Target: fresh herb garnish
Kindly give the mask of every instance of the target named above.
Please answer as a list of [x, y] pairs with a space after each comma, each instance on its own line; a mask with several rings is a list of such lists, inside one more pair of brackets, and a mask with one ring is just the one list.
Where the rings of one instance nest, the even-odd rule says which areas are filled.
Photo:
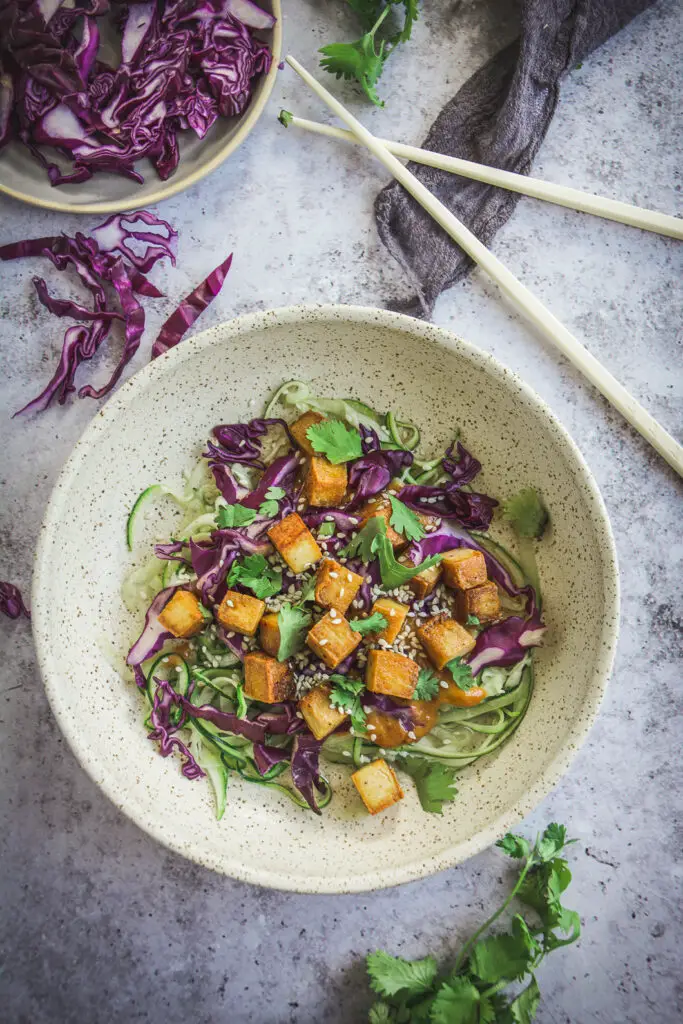
[[335, 532], [335, 524], [331, 522], [323, 522], [318, 531], [318, 538], [321, 539], [327, 538], [333, 536]]
[[339, 554], [348, 557], [360, 556], [363, 562], [368, 563], [373, 560], [375, 551], [374, 542], [386, 529], [386, 524], [381, 516], [372, 516]]
[[329, 701], [332, 705], [349, 714], [352, 726], [356, 733], [363, 733], [366, 728], [366, 714], [361, 704], [360, 695], [365, 688], [363, 681], [353, 680], [340, 674], [334, 674], [329, 677], [332, 687]]
[[296, 605], [301, 606], [310, 601], [314, 601], [317, 582], [316, 576], [314, 575], [307, 580], [302, 589], [300, 598]]
[[416, 513], [407, 507], [406, 505], [393, 495], [389, 495], [392, 511], [390, 521], [390, 525], [400, 534], [401, 534], [411, 541], [416, 541], [422, 539], [425, 535], [425, 530]]
[[466, 622], [466, 625], [471, 625], [478, 626], [481, 624], [479, 619], [476, 615], [468, 614]]
[[375, 612], [370, 616], [363, 619], [355, 619], [350, 621], [350, 628], [361, 635], [365, 635], [368, 633], [379, 632], [388, 627], [388, 620], [379, 612]]
[[303, 647], [305, 640], [305, 633], [312, 620], [312, 616], [302, 608], [291, 604], [286, 604], [278, 611], [278, 625], [280, 640], [278, 652], [278, 660], [282, 662], [286, 660], [292, 655], [296, 653]]
[[338, 464], [347, 462], [362, 456], [361, 436], [358, 430], [348, 427], [340, 420], [328, 419], [312, 425], [305, 433], [315, 451], [322, 454], [333, 464]]
[[280, 487], [274, 486], [270, 486], [266, 492], [265, 497], [266, 501], [262, 502], [259, 508], [259, 514], [268, 518], [272, 518], [278, 514], [279, 510], [279, 500], [286, 496], [285, 490]]
[[402, 757], [399, 763], [399, 767], [413, 778], [421, 805], [426, 812], [442, 814], [444, 803], [453, 801], [458, 793], [455, 785], [456, 769], [438, 762], [433, 762], [413, 756]]
[[[370, 954], [367, 959], [370, 986], [381, 998], [370, 1010], [370, 1024], [396, 1024], [403, 1021], [436, 1024], [531, 1024], [541, 999], [535, 973], [540, 963], [552, 951], [576, 941], [581, 934], [578, 914], [561, 906], [561, 898], [572, 878], [566, 859], [559, 856], [567, 844], [565, 827], [551, 823], [532, 848], [524, 837], [507, 834], [497, 845], [510, 856], [523, 861], [516, 883], [502, 905], [462, 947], [449, 974], [439, 972], [437, 963], [431, 956], [418, 961], [407, 961], [380, 951]], [[519, 913], [513, 916], [509, 932], [485, 936], [514, 898], [535, 910], [541, 922], [540, 928]], [[515, 984], [514, 992], [504, 991]], [[520, 992], [519, 981], [525, 985]]]
[[521, 537], [540, 540], [549, 522], [549, 514], [538, 491], [533, 488], [525, 488], [503, 503], [503, 517], [511, 523], [516, 533]]
[[432, 700], [437, 694], [440, 687], [440, 682], [438, 676], [429, 668], [421, 668], [419, 673], [417, 682], [413, 696], [414, 700]]
[[231, 505], [222, 505], [218, 508], [217, 515], [217, 521], [219, 528], [230, 529], [250, 525], [256, 518], [256, 511], [238, 504]]
[[462, 657], [457, 657], [450, 660], [445, 667], [451, 674], [453, 680], [458, 687], [465, 692], [469, 691], [475, 684], [471, 668], [468, 664], [463, 662]]
[[391, 543], [386, 535], [386, 522], [380, 517], [375, 517], [380, 525], [379, 532], [372, 544], [372, 550], [377, 555], [380, 565], [380, 570], [383, 586], [389, 591], [406, 585], [414, 576], [439, 563], [442, 558], [441, 553], [431, 556], [415, 566], [401, 564], [396, 560]]
[[238, 582], [252, 591], [257, 598], [264, 600], [279, 593], [282, 588], [282, 572], [273, 568], [268, 562], [264, 556], [256, 554], [247, 556], [240, 562], [234, 562], [226, 581], [229, 587]]

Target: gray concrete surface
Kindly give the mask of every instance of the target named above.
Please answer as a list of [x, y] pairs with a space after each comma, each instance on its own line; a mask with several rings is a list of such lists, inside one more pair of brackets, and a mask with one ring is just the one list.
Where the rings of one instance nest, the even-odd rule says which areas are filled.
[[[0, 809], [0, 1019], [11, 1024], [205, 1024], [360, 1022], [370, 1001], [361, 958], [377, 946], [405, 955], [447, 954], [491, 909], [506, 886], [507, 866], [494, 850], [428, 880], [360, 897], [304, 897], [260, 890], [209, 873], [161, 849], [107, 803], [76, 763], [48, 709], [26, 624], [0, 622]], [[525, 823], [530, 833], [552, 819], [565, 821], [578, 839], [571, 901], [584, 921], [584, 938], [542, 967], [540, 1024], [671, 1024], [683, 1014], [680, 972], [681, 921], [681, 483], [599, 397], [511, 313], [490, 283], [476, 273], [439, 300], [435, 319], [493, 353], [527, 379], [567, 426], [587, 458], [605, 497], [616, 533], [623, 579], [623, 620], [616, 668], [601, 717], [566, 778]], [[161, 274], [170, 296], [179, 296], [233, 247], [237, 256], [228, 284], [203, 320], [207, 325], [252, 309], [311, 299], [386, 305], [406, 291], [401, 275], [378, 243], [371, 215], [372, 200], [386, 175], [362, 153], [280, 129], [274, 119], [280, 105], [307, 116], [322, 116], [320, 107], [286, 71], [279, 77], [267, 114], [245, 146], [208, 180], [160, 209], [181, 231], [179, 267]], [[681, 433], [681, 243], [523, 200], [494, 248], [672, 432]], [[664, 0], [590, 58], [565, 83], [557, 115], [534, 169], [541, 176], [681, 215], [682, 12], [676, 0]], [[87, 399], [29, 421], [8, 419], [46, 380], [57, 352], [59, 331], [37, 306], [29, 280], [37, 266], [14, 264], [0, 270], [1, 431], [0, 576], [29, 586], [32, 554], [42, 511], [61, 463], [96, 408]], [[447, 4], [426, 0], [424, 17], [406, 51], [391, 61], [383, 85], [387, 109], [372, 112], [346, 87], [341, 92], [381, 134], [417, 143], [444, 100], [514, 32], [514, 15], [502, 1]], [[352, 36], [337, 0], [287, 0], [287, 46], [311, 67], [322, 42]], [[86, 227], [87, 222], [0, 200], [0, 241]], [[149, 307], [150, 335], [172, 307], [170, 299]], [[96, 378], [103, 379], [114, 355], [96, 360]]]

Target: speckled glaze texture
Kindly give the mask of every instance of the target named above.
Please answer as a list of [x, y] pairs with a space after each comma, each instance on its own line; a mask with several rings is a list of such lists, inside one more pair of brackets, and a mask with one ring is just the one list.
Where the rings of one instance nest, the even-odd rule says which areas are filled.
[[[238, 878], [277, 888], [313, 892], [357, 891], [409, 881], [458, 862], [483, 848], [522, 817], [555, 783], [584, 738], [600, 704], [616, 644], [618, 605], [616, 558], [606, 512], [590, 474], [573, 443], [540, 400], [507, 369], [448, 332], [393, 313], [356, 307], [297, 307], [246, 316], [199, 334], [141, 371], [104, 408], [77, 445], [58, 482], [48, 508], [38, 549], [33, 588], [34, 636], [50, 702], [66, 736], [85, 769], [117, 805], [164, 844], [199, 863]], [[251, 418], [273, 388], [289, 378], [310, 380], [314, 390], [331, 395], [353, 395], [381, 409], [392, 408], [419, 425], [426, 453], [442, 452], [457, 427], [484, 467], [477, 487], [503, 498], [525, 484], [542, 489], [554, 523], [538, 554], [550, 639], [537, 658], [537, 684], [527, 715], [510, 743], [462, 773], [458, 799], [440, 816], [423, 814], [411, 786], [401, 804], [374, 819], [363, 812], [345, 770], [329, 766], [336, 797], [321, 819], [300, 810], [281, 797], [239, 781], [230, 782], [228, 812], [221, 823], [214, 820], [209, 787], [181, 779], [177, 760], [160, 758], [144, 734], [140, 695], [117, 676], [103, 650], [102, 635], [124, 652], [139, 626], [124, 610], [118, 592], [131, 560], [124, 545], [124, 520], [138, 493], [151, 482], [179, 485], [181, 471], [191, 469], [213, 424]]]
[[271, 31], [258, 33], [259, 37], [269, 44], [273, 58], [270, 71], [255, 82], [252, 99], [242, 115], [236, 118], [219, 118], [202, 140], [190, 131], [180, 132], [178, 139], [181, 160], [176, 171], [167, 181], [162, 181], [148, 159], [140, 161], [135, 167], [143, 176], [145, 182], [141, 185], [124, 177], [110, 174], [96, 174], [88, 181], [79, 185], [52, 187], [43, 168], [21, 144], [13, 143], [0, 150], [0, 191], [13, 198], [39, 207], [71, 213], [111, 213], [131, 210], [156, 203], [186, 190], [213, 172], [231, 155], [250, 133], [264, 109], [274, 85], [282, 44], [282, 14], [280, 0], [263, 0], [260, 6], [272, 13], [277, 20]]

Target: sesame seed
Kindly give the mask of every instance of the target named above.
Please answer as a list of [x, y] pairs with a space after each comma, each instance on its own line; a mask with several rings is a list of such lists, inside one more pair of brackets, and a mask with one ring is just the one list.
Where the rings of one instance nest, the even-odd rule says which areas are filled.
[[233, 608], [234, 608], [234, 602], [230, 599], [229, 598], [226, 602], [227, 606]]
[[319, 646], [324, 646], [329, 642], [328, 638], [324, 638], [319, 641]]
[[396, 610], [393, 608], [392, 607], [389, 611], [390, 618], [391, 617], [395, 617], [396, 613]]
[[[350, 572], [347, 573], [347, 578], [348, 582], [352, 582], [353, 580], [353, 574]], [[368, 582], [371, 582], [371, 579], [369, 579]]]
[[407, 735], [412, 740], [416, 740], [416, 734], [414, 730], [410, 730]]
[[350, 758], [352, 756], [350, 751], [343, 751], [343, 756]]
[[227, 631], [226, 637], [229, 639], [231, 639], [235, 637], [235, 632], [233, 631], [229, 631], [228, 633]]
[[[365, 578], [365, 582], [369, 585], [373, 584], [372, 576], [368, 575]], [[351, 577], [348, 578], [351, 579]]]
[[338, 577], [338, 573], [334, 571], [332, 571], [328, 573], [329, 577], [333, 579], [337, 579]]
[[339, 592], [339, 596], [342, 597], [344, 595], [345, 589], [344, 587], [341, 587]]
[[441, 680], [440, 683], [440, 687], [444, 689], [448, 689], [448, 685], [449, 685], [445, 680]]
[[296, 711], [295, 715], [296, 715], [297, 718], [302, 719], [303, 719], [304, 716], [303, 715], [300, 711]]
[[325, 523], [326, 522], [333, 522], [335, 521], [334, 516], [330, 515], [326, 515], [324, 518]]
[[338, 614], [336, 610], [333, 607], [329, 609], [329, 613], [332, 618], [334, 619]]
[[351, 735], [355, 735], [355, 731], [353, 726], [351, 726], [349, 730], [349, 732]]
[[371, 734], [370, 738], [372, 742], [376, 742], [377, 740], [377, 735], [375, 734]]
[[369, 764], [371, 760], [370, 758], [362, 754], [359, 758], [360, 763], [363, 764]]

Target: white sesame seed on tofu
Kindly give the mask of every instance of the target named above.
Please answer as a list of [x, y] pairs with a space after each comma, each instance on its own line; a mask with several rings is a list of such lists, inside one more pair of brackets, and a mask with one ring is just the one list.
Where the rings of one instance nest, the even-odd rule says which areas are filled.
[[332, 618], [335, 618], [338, 614], [336, 610], [333, 607], [329, 609], [329, 613]]
[[234, 602], [230, 599], [229, 598], [226, 602], [227, 606], [233, 608], [234, 606]]
[[338, 577], [338, 573], [334, 571], [330, 571], [328, 575], [329, 575], [330, 578], [337, 579]]
[[324, 646], [329, 642], [328, 638], [322, 638], [319, 642], [319, 646]]
[[347, 575], [347, 580], [348, 582], [352, 582], [353, 580], [353, 574], [350, 572], [348, 572]]
[[341, 587], [339, 592], [339, 596], [342, 597], [344, 595], [345, 589], [344, 587]]
[[389, 614], [391, 618], [395, 617], [396, 613], [396, 609], [392, 608], [389, 610]]

